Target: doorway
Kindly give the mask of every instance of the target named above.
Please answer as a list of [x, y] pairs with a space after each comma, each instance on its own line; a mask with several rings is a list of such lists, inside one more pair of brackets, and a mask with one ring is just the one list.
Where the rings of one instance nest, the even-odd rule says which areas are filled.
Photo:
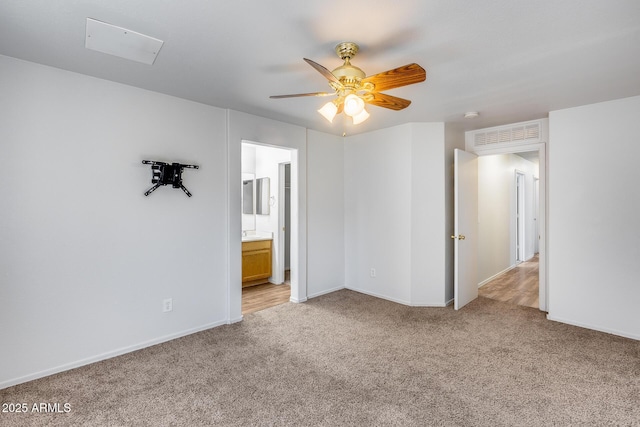
[[[295, 158], [296, 150], [243, 140], [241, 146], [241, 169], [243, 180], [248, 176], [254, 177], [255, 182], [262, 182], [264, 187], [260, 193], [263, 202], [257, 203], [259, 186], [254, 186], [256, 191], [254, 205], [263, 207], [250, 212], [246, 209], [242, 208], [242, 286], [241, 311], [242, 315], [291, 301], [292, 285], [297, 287], [297, 280], [285, 280], [285, 266], [288, 271], [295, 270], [297, 266], [291, 264], [291, 235], [296, 223], [292, 220], [292, 190], [295, 186], [291, 179], [292, 165], [296, 163]], [[244, 273], [252, 271], [256, 262], [264, 268], [268, 265], [268, 272], [263, 273], [260, 280], [245, 281], [244, 277], [255, 277]], [[263, 243], [270, 248], [253, 249], [257, 243]], [[286, 237], [282, 232], [286, 227], [287, 231]], [[288, 176], [288, 183], [284, 182]]]
[[[545, 190], [546, 176], [546, 148], [544, 143], [534, 143], [530, 144], [510, 147], [506, 146], [484, 150], [475, 154], [479, 156], [489, 156], [497, 154], [533, 153], [538, 159], [538, 187], [539, 191], [537, 223], [538, 233], [530, 242], [538, 241], [539, 254], [538, 259], [538, 302], [540, 311], [547, 311], [548, 303], [547, 297], [546, 262], [546, 194]], [[460, 262], [458, 252], [454, 250], [454, 295], [460, 292], [477, 293], [477, 288], [502, 273], [506, 272], [509, 268], [478, 284], [477, 255], [472, 263]], [[481, 215], [469, 221], [464, 221], [455, 214], [455, 227], [453, 237], [459, 247], [465, 244], [460, 242], [461, 236], [467, 234], [466, 230], [471, 230], [478, 222], [482, 223], [483, 219]], [[477, 178], [465, 192], [472, 191], [477, 195], [478, 183]], [[462, 280], [466, 277], [475, 277], [477, 280]], [[477, 244], [467, 239], [466, 245]], [[512, 244], [508, 238], [505, 244], [511, 247]], [[456, 188], [459, 184], [456, 171]], [[463, 169], [460, 174], [469, 173]], [[459, 202], [456, 198], [456, 210]], [[472, 291], [474, 286], [476, 290]], [[468, 271], [473, 268], [472, 272]]]
[[536, 154], [507, 153], [478, 157], [479, 211], [478, 294], [483, 297], [530, 307], [539, 308], [539, 265], [536, 248], [533, 243], [537, 240], [534, 220], [536, 209], [534, 194], [535, 179], [539, 174], [539, 162]]

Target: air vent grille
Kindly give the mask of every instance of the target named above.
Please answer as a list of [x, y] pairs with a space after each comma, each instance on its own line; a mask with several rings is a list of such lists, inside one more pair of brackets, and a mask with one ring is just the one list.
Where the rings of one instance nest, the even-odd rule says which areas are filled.
[[508, 127], [503, 127], [498, 129], [494, 129], [487, 131], [474, 133], [474, 146], [485, 146], [495, 144], [504, 144], [514, 142], [533, 142], [533, 140], [539, 140], [541, 135], [541, 126], [539, 122], [531, 123], [531, 124]]
[[527, 125], [525, 128], [525, 139], [535, 139], [539, 138], [540, 134], [540, 128], [539, 124], [535, 124], [533, 125]]

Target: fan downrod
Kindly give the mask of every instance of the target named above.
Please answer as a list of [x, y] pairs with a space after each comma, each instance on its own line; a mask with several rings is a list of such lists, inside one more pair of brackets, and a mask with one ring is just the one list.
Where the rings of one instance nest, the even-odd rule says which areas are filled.
[[333, 88], [338, 91], [346, 89], [351, 92], [360, 89], [360, 82], [366, 75], [363, 70], [351, 64], [350, 59], [355, 56], [359, 49], [358, 45], [352, 42], [341, 42], [334, 48], [339, 57], [344, 61], [343, 65], [336, 68], [332, 71], [333, 75], [340, 80], [341, 86], [332, 84]]

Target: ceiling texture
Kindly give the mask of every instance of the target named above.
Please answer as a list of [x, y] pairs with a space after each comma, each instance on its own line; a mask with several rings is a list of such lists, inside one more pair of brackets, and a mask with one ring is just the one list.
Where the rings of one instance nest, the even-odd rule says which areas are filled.
[[[640, 95], [640, 0], [502, 0], [480, 1], [458, 0], [301, 0], [217, 0], [107, 0], [3, 0], [0, 4], [0, 54], [221, 107], [270, 118], [337, 135], [358, 133], [413, 122], [447, 122], [469, 130], [547, 117], [549, 111], [626, 97]], [[398, 112], [374, 106], [366, 107], [372, 116], [364, 123], [353, 126], [342, 113], [331, 124], [316, 112], [328, 99], [315, 97], [270, 99], [270, 95], [331, 91], [326, 79], [302, 59], [307, 57], [331, 70], [343, 64], [333, 49], [340, 41], [355, 41], [361, 49], [351, 62], [371, 75], [414, 62], [426, 69], [427, 81], [386, 91], [390, 95], [411, 99], [412, 105]], [[154, 64], [150, 66], [84, 48], [87, 17], [134, 31], [165, 41]], [[463, 119], [466, 111], [480, 112], [477, 119]]]

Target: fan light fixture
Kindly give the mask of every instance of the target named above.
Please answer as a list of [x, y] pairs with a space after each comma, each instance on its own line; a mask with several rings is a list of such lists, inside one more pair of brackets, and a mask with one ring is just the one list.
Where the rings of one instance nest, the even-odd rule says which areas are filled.
[[360, 124], [369, 118], [370, 114], [363, 108], [361, 112], [359, 114], [355, 115], [352, 117], [354, 126], [355, 125]]
[[346, 95], [344, 102], [344, 113], [352, 117], [356, 116], [361, 113], [364, 109], [364, 101], [359, 97], [353, 94]]
[[[360, 124], [369, 118], [370, 114], [366, 110], [364, 100], [360, 97], [354, 94], [349, 94], [344, 98], [343, 105], [343, 109], [344, 113], [352, 118], [354, 125]], [[317, 111], [331, 123], [337, 114], [338, 112], [338, 106], [341, 102], [341, 98], [327, 103]]]
[[334, 101], [333, 101], [326, 103], [323, 107], [318, 110], [317, 111], [331, 123], [333, 119], [337, 113], [337, 109], [338, 109]]

